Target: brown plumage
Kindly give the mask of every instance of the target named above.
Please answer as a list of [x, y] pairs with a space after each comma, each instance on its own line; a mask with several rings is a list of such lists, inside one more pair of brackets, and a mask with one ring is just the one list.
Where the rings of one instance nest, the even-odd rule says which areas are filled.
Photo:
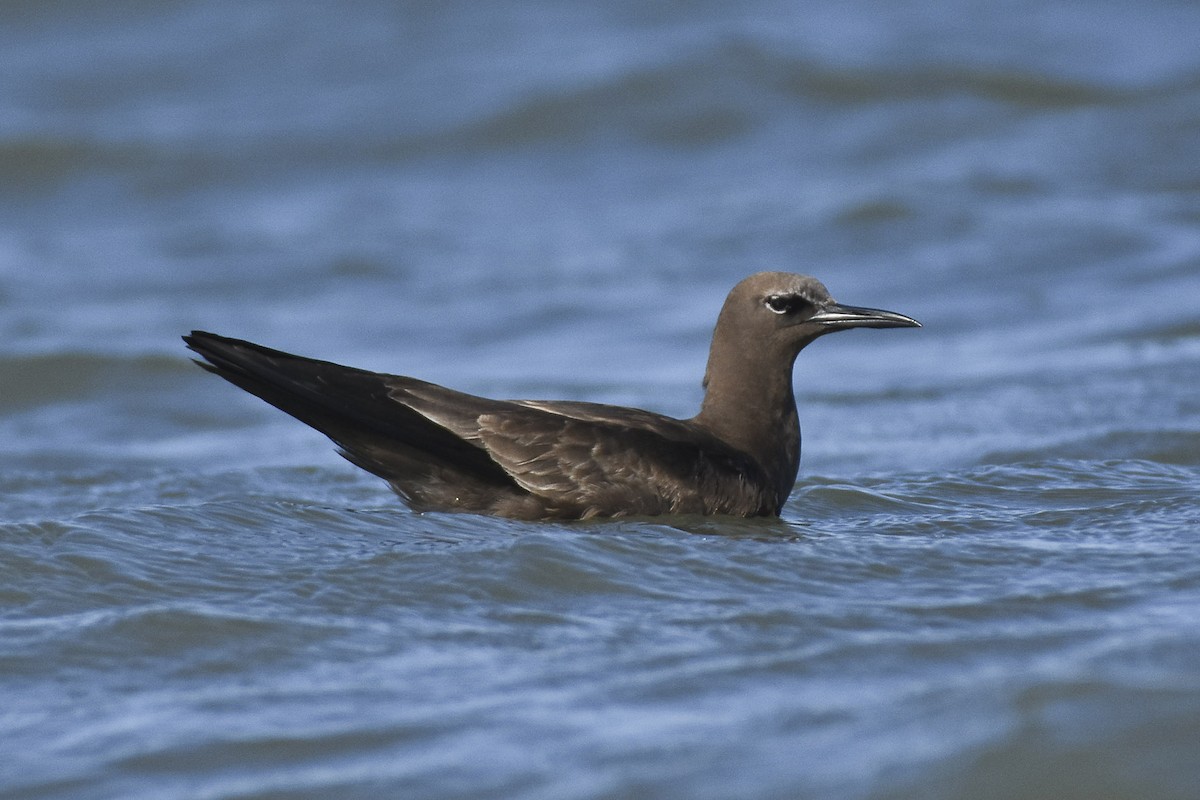
[[197, 363], [329, 436], [349, 461], [382, 478], [415, 510], [472, 512], [524, 519], [558, 519], [673, 514], [778, 515], [794, 484], [799, 464], [800, 435], [792, 384], [792, 365], [801, 348], [825, 333], [856, 327], [920, 327], [916, 320], [892, 312], [838, 305], [816, 279], [787, 273], [757, 273], [737, 284], [728, 296], [717, 320], [704, 382], [705, 393], [700, 412], [692, 419], [680, 420], [637, 409], [581, 402], [489, 400], [408, 377], [370, 372], [272, 350], [252, 343], [197, 331], [183, 340], [206, 361]]

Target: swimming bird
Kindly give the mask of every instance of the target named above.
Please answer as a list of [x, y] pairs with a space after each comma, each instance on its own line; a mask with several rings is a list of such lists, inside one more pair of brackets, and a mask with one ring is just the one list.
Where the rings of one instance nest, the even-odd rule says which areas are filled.
[[762, 272], [742, 280], [731, 291], [718, 315], [703, 383], [704, 396], [697, 416], [678, 419], [634, 408], [574, 401], [495, 400], [471, 395], [410, 377], [377, 373], [286, 353], [249, 342], [199, 331], [183, 337], [189, 348], [204, 358], [198, 364], [327, 435], [350, 462], [384, 479], [415, 511], [460, 511], [530, 520], [681, 514], [778, 516], [795, 483], [800, 459], [800, 432], [791, 376], [797, 354], [820, 335], [852, 328], [921, 327], [918, 321], [894, 312], [837, 304], [817, 279], [792, 273]]

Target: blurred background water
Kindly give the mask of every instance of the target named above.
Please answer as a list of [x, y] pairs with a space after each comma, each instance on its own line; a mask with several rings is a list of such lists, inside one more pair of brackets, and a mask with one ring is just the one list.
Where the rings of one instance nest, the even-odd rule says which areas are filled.
[[[495, 3], [67, 2], [0, 3], [0, 753], [0, 797], [817, 798], [1197, 798], [1200, 783], [1200, 6], [1186, 2], [837, 2]], [[691, 416], [719, 302], [738, 279], [763, 268], [814, 273], [844, 302], [895, 309], [923, 320], [922, 331], [863, 331], [819, 341], [796, 365], [805, 451], [798, 485], [780, 522], [682, 519], [557, 526], [407, 512], [380, 482], [340, 461], [323, 437], [190, 365], [177, 337], [195, 326], [346, 364], [412, 375], [490, 396], [590, 399]]]

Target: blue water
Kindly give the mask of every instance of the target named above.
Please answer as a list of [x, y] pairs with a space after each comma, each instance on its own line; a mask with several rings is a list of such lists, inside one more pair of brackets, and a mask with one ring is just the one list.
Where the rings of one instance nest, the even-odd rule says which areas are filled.
[[[1138, 798], [1200, 798], [1200, 29], [1200, 5], [1176, 2], [1010, 3], [361, 3], [322, 7], [201, 0], [190, 3], [7, 2], [0, 12], [0, 798], [48, 798]], [[805, 442], [799, 482], [779, 522], [689, 518], [558, 525], [408, 512], [381, 482], [341, 461], [325, 438], [191, 365], [177, 336], [198, 327], [341, 363], [412, 375], [489, 396], [583, 399], [693, 415], [715, 314], [732, 284], [763, 268], [816, 274], [842, 302], [887, 308], [921, 319], [921, 331], [859, 331], [822, 339], [799, 357], [795, 378]]]

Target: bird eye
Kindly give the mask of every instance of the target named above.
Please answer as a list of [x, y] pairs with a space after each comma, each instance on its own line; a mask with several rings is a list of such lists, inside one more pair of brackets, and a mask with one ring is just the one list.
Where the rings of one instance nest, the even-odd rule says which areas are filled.
[[765, 300], [765, 304], [771, 312], [782, 315], [793, 313], [801, 307], [803, 300], [797, 296], [792, 294], [782, 294], [780, 295], [770, 295]]

